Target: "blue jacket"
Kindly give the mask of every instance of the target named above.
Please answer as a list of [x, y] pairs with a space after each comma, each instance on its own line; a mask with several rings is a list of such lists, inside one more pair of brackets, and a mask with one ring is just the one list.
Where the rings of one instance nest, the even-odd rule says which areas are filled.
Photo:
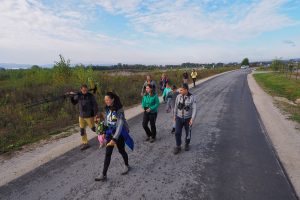
[[134, 148], [134, 142], [130, 135], [129, 134], [129, 127], [125, 118], [125, 115], [123, 109], [119, 109], [118, 111], [109, 110], [111, 109], [107, 108], [106, 109], [105, 125], [109, 128], [105, 131], [106, 137], [106, 139], [109, 143], [112, 139], [113, 140], [117, 141], [121, 135], [124, 138], [125, 142], [125, 143], [132, 151]]

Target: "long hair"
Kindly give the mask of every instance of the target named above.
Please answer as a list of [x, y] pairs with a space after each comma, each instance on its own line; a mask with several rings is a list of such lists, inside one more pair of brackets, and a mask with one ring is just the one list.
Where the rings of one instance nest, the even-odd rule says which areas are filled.
[[113, 99], [113, 105], [109, 107], [107, 105], [106, 107], [112, 110], [115, 110], [116, 111], [122, 108], [123, 108], [123, 106], [118, 95], [112, 92], [107, 92], [105, 96], [107, 96], [112, 99]]
[[153, 85], [149, 84], [145, 87], [149, 87], [151, 90], [151, 94], [154, 94], [153, 87]]

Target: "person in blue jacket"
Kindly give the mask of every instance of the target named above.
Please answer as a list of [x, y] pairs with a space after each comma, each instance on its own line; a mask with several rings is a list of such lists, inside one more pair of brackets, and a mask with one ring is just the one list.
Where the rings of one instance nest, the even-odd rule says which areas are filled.
[[132, 139], [129, 134], [129, 127], [125, 118], [125, 115], [123, 110], [123, 106], [119, 98], [116, 94], [112, 92], [108, 92], [105, 96], [105, 105], [106, 103], [105, 112], [105, 120], [104, 124], [106, 125], [106, 129], [104, 134], [107, 141], [106, 151], [103, 170], [102, 174], [99, 177], [95, 178], [95, 181], [107, 181], [107, 173], [109, 165], [110, 165], [111, 157], [114, 147], [117, 146], [119, 152], [123, 158], [125, 166], [121, 174], [122, 175], [129, 173], [128, 155], [125, 150], [125, 144], [133, 150], [134, 144]]

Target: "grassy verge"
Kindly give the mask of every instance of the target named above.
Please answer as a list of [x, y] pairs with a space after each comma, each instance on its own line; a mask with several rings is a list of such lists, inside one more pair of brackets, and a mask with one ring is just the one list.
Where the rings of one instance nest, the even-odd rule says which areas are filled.
[[[62, 68], [61, 72], [53, 69], [6, 70], [0, 73], [0, 89], [1, 93], [0, 98], [0, 154], [22, 148], [21, 146], [39, 141], [43, 139], [47, 139], [61, 132], [67, 127], [77, 123], [78, 119], [78, 110], [76, 106], [72, 106], [69, 99], [62, 99], [59, 101], [51, 102], [36, 106], [29, 109], [25, 107], [24, 103], [31, 102], [42, 99], [61, 95], [70, 90], [76, 91], [82, 83], [86, 83], [90, 77], [98, 83], [99, 87], [99, 92], [96, 97], [100, 107], [103, 108], [103, 99], [106, 91], [114, 91], [119, 95], [124, 106], [127, 107], [140, 103], [141, 99], [140, 92], [145, 79], [145, 74], [150, 74], [154, 80], [158, 83], [163, 72], [167, 74], [171, 83], [179, 86], [182, 80], [182, 70], [156, 70], [141, 72], [141, 71], [123, 74], [118, 71], [94, 71], [90, 69], [82, 68]], [[230, 66], [225, 68], [220, 68], [204, 70], [198, 70], [198, 79], [204, 78], [227, 71], [235, 69]]]
[[[290, 79], [286, 78], [284, 75], [276, 73], [264, 73], [262, 74], [254, 74], [254, 77], [260, 86], [267, 92], [273, 96], [277, 96], [284, 97], [291, 101], [295, 101], [295, 100], [300, 98], [300, 80]], [[277, 102], [277, 106], [283, 111], [287, 114], [289, 115], [289, 119], [293, 120], [299, 123], [300, 123], [300, 105], [294, 105], [283, 102]]]

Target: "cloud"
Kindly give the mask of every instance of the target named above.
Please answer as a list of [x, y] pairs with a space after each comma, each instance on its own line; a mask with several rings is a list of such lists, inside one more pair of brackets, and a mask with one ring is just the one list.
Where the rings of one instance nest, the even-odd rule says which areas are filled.
[[[300, 23], [279, 12], [288, 0], [253, 0], [249, 3], [239, 0], [232, 1], [196, 0], [153, 0], [149, 1], [133, 0], [70, 0], [66, 1], [54, 0], [47, 4], [40, 0], [1, 0], [0, 9], [0, 62], [12, 62], [42, 64], [54, 62], [60, 52], [74, 62], [91, 63], [151, 63], [158, 64], [177, 63], [189, 61], [231, 61], [235, 59], [239, 60], [248, 54], [254, 55], [255, 53], [260, 52], [259, 56], [270, 57], [271, 53], [282, 56], [270, 46], [257, 50], [257, 47], [243, 48], [239, 42], [253, 39], [261, 34], [293, 26]], [[112, 35], [108, 32], [89, 29], [91, 24], [95, 26], [102, 25], [103, 20], [110, 20], [110, 16], [117, 16], [126, 20], [126, 35]], [[296, 48], [289, 48], [286, 52], [296, 56]], [[299, 40], [291, 37], [295, 45]], [[181, 45], [180, 41], [190, 41]], [[281, 51], [285, 49], [278, 47]], [[282, 46], [282, 38], [280, 42]]]
[[295, 45], [297, 44], [293, 41], [289, 40], [284, 40], [283, 43], [291, 45], [293, 47], [297, 46]]
[[134, 12], [138, 6], [142, 1], [140, 0], [91, 0], [90, 2], [92, 3], [100, 6], [106, 10], [114, 14], [122, 14], [127, 13]]
[[[144, 4], [146, 11], [138, 12], [127, 16], [133, 25], [137, 27], [137, 30], [143, 30], [155, 34], [159, 34], [174, 37], [178, 37], [189, 38], [199, 40], [240, 40], [255, 37], [263, 33], [291, 26], [296, 24], [286, 16], [279, 13], [278, 10], [286, 1], [280, 0], [268, 1], [270, 0], [264, 0], [260, 2], [255, 1], [250, 4], [234, 4], [228, 7], [219, 9], [212, 11], [207, 11], [205, 6], [191, 3], [187, 1], [177, 1], [172, 4], [172, 1], [166, 0], [161, 0], [154, 3]], [[213, 2], [210, 7], [218, 7]]]

